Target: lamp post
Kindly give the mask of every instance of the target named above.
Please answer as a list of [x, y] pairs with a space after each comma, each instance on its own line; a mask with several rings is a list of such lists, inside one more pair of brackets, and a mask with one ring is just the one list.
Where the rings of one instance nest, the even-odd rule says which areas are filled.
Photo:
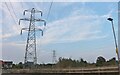
[[113, 23], [113, 19], [111, 18], [106, 19], [110, 21], [111, 21], [113, 33], [115, 43], [116, 51], [118, 59], [118, 63], [119, 75], [120, 75], [120, 68], [119, 65], [120, 67], [119, 58], [118, 47], [116, 38], [115, 31]]

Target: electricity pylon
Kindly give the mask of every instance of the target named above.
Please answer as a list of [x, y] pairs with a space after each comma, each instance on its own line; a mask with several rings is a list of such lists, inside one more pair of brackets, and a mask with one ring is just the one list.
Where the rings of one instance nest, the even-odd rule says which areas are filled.
[[57, 62], [56, 57], [56, 52], [57, 51], [53, 50], [53, 56], [52, 63], [55, 64]]
[[22, 30], [24, 30], [28, 31], [27, 41], [26, 48], [25, 56], [24, 63], [26, 66], [30, 66], [30, 63], [32, 63], [32, 65], [36, 65], [37, 64], [37, 60], [36, 47], [36, 31], [41, 31], [42, 37], [43, 35], [43, 29], [41, 28], [36, 28], [35, 23], [36, 22], [43, 22], [44, 24], [40, 26], [46, 26], [46, 21], [42, 19], [38, 18], [37, 20], [35, 17], [35, 13], [40, 13], [42, 17], [42, 11], [37, 10], [34, 8], [33, 8], [29, 10], [25, 10], [23, 14], [24, 15], [27, 13], [25, 12], [30, 12], [30, 18], [24, 18], [19, 20], [19, 24], [20, 26], [20, 22], [21, 20], [28, 21], [29, 21], [29, 27], [27, 28], [23, 28], [21, 29], [21, 33], [22, 35]]

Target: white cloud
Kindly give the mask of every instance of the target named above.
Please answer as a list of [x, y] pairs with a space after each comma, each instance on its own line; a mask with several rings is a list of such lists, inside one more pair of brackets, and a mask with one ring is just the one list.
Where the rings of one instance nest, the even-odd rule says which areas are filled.
[[20, 47], [22, 48], [25, 44], [25, 42], [24, 41], [20, 41], [18, 42], [4, 42], [1, 44], [5, 45], [9, 45], [13, 46]]
[[[10, 10], [10, 12], [9, 11], [4, 2], [2, 8], [0, 8], [1, 9], [1, 11], [4, 17], [2, 17], [1, 21], [2, 20], [2, 32], [3, 34], [0, 36], [0, 38], [4, 39], [4, 38], [8, 38], [16, 35], [20, 33], [20, 26], [18, 24], [16, 24], [18, 20], [13, 12], [12, 9], [11, 10], [10, 3], [7, 3], [8, 6]], [[16, 23], [14, 22], [15, 19]], [[18, 11], [16, 13], [20, 11]], [[17, 7], [18, 5], [16, 6]], [[12, 12], [10, 13], [10, 12]], [[12, 16], [14, 16], [12, 17]], [[14, 17], [14, 19], [13, 18]], [[15, 10], [14, 11], [15, 11]]]
[[49, 24], [48, 23], [48, 27], [46, 31], [45, 32], [43, 37], [39, 39], [42, 44], [54, 43], [59, 42], [57, 43], [64, 42], [74, 42], [82, 40], [86, 40], [97, 39], [104, 38], [107, 36], [105, 35], [100, 34], [102, 33], [102, 32], [99, 27], [100, 27], [101, 23], [102, 20], [103, 18], [101, 17], [102, 18], [101, 20], [100, 17], [101, 16], [93, 15], [86, 15], [88, 16], [82, 15], [75, 15], [77, 16], [72, 16], [59, 20], [53, 22]]
[[[42, 44], [45, 44], [59, 42], [73, 42], [82, 40], [86, 40], [95, 39], [93, 38], [97, 39], [104, 38], [108, 35], [101, 35], [102, 31], [101, 32], [100, 27], [102, 19], [103, 19], [110, 15], [112, 11], [111, 11], [107, 14], [102, 16], [96, 15], [95, 15], [93, 10], [91, 9], [87, 10], [89, 9], [81, 8], [83, 9], [77, 10], [71, 13], [69, 17], [66, 17], [60, 20], [55, 21], [51, 23], [49, 23], [47, 27], [43, 37], [39, 39]], [[3, 27], [4, 31], [3, 29], [4, 34], [0, 37], [5, 38], [6, 38], [17, 35], [20, 33], [20, 29], [21, 29], [19, 25], [5, 23], [6, 20], [10, 20], [12, 18], [8, 17], [10, 18], [7, 17], [10, 16], [10, 12], [9, 14], [8, 10], [2, 9], [4, 12], [6, 16], [3, 20], [3, 21], [5, 24]], [[16, 11], [16, 13], [21, 12], [22, 9], [20, 3], [12, 3], [14, 8], [14, 11]], [[34, 3], [34, 4], [36, 7], [38, 6]], [[20, 9], [18, 12], [17, 9], [20, 8]], [[13, 13], [12, 15], [15, 17], [15, 16]], [[7, 31], [5, 30], [7, 27]], [[5, 5], [4, 8], [6, 8]], [[83, 12], [84, 10], [84, 14]]]
[[[4, 27], [7, 28], [7, 32], [6, 30], [4, 31], [3, 29], [4, 35], [3, 33], [2, 38], [6, 38], [10, 37], [14, 35], [18, 35], [20, 32], [20, 28], [21, 30], [20, 26], [14, 24], [13, 26], [13, 23], [10, 22], [9, 24], [5, 22], [7, 21], [5, 20], [11, 20], [11, 18], [13, 22], [14, 22], [10, 15], [9, 11], [5, 9], [7, 7], [5, 5], [3, 6], [4, 8], [0, 8], [4, 11], [5, 17], [4, 19], [3, 17], [3, 22], [5, 23], [3, 27], [4, 30]], [[74, 20], [75, 20], [75, 19], [79, 21], [79, 19], [80, 21], [82, 17], [86, 17], [85, 18], [87, 22], [87, 17], [88, 17], [88, 20], [90, 20], [89, 17], [93, 17], [93, 14], [92, 16], [88, 15], [90, 16], [83, 16], [85, 15], [81, 16], [76, 17], [78, 16], [72, 17], [71, 18], [69, 17], [64, 19], [64, 20], [67, 19], [69, 20], [67, 21], [58, 20], [63, 22], [61, 22], [62, 23], [66, 22], [64, 23], [68, 24], [70, 20], [71, 23], [72, 19], [74, 21], [73, 23], [72, 21], [72, 24], [74, 24], [74, 22], [76, 22], [78, 21], [75, 21]], [[23, 9], [20, 3], [13, 3], [15, 2], [12, 3], [15, 13], [16, 11], [16, 13], [19, 18], [20, 16], [21, 18], [22, 12], [21, 15], [18, 15], [18, 12], [19, 14], [22, 10], [23, 12]], [[80, 15], [77, 13], [81, 13], [84, 9], [82, 10], [78, 10], [71, 14], [72, 15], [76, 15], [74, 14]], [[12, 14], [14, 17], [16, 21], [17, 22], [18, 22], [18, 18], [15, 18], [15, 16], [12, 12]], [[65, 25], [63, 25], [68, 27], [64, 28], [69, 30], [69, 27], [68, 26], [70, 25]], [[36, 4], [34, 2], [34, 5], [38, 8]], [[53, 23], [56, 23], [56, 25], [58, 24], [56, 22], [58, 22], [59, 23], [58, 21], [55, 22]], [[66, 30], [61, 30], [64, 31], [66, 32]], [[8, 5], [10, 5], [9, 2]], [[10, 9], [11, 11], [13, 10], [11, 9]], [[92, 10], [91, 13], [93, 13]], [[86, 14], [88, 14], [87, 11]], [[89, 11], [91, 10], [86, 10]], [[19, 7], [19, 11], [18, 9]], [[23, 26], [25, 26], [24, 24]], [[65, 4], [66, 6], [66, 3]]]
[[43, 37], [39, 39], [39, 43], [43, 44], [56, 43], [74, 42], [84, 40], [89, 40], [100, 39], [105, 38], [109, 35], [105, 33], [103, 35], [102, 29], [100, 29], [104, 24], [104, 23], [107, 18], [112, 16], [113, 10], [112, 8], [111, 11], [106, 14], [100, 15], [96, 15], [94, 10], [91, 9], [87, 9], [83, 7], [79, 10], [77, 10], [73, 12], [68, 16], [70, 17], [66, 17], [62, 19], [54, 21], [54, 22], [48, 24], [46, 29], [48, 29], [45, 32]]

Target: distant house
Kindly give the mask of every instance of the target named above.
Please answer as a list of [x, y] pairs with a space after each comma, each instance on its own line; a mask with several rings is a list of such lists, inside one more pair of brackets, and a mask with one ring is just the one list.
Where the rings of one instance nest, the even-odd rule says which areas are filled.
[[0, 69], [3, 68], [4, 63], [1, 59], [0, 62]]
[[9, 69], [13, 67], [13, 62], [11, 61], [4, 61], [0, 60], [0, 68]]

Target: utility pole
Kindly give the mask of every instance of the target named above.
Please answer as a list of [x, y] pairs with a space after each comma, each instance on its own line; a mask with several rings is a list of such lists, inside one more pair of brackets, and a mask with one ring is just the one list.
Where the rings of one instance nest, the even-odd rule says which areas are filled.
[[30, 18], [24, 18], [19, 20], [19, 24], [20, 26], [20, 22], [21, 20], [25, 21], [29, 21], [29, 27], [27, 28], [23, 28], [21, 29], [21, 33], [22, 35], [22, 30], [24, 30], [28, 31], [27, 41], [25, 54], [24, 62], [25, 68], [28, 67], [32, 68], [33, 65], [34, 67], [37, 63], [37, 59], [36, 46], [36, 31], [41, 31], [41, 35], [43, 36], [43, 29], [42, 28], [36, 28], [35, 23], [36, 22], [42, 22], [45, 24], [39, 26], [41, 27], [42, 26], [46, 26], [46, 21], [42, 19], [38, 18], [36, 20], [35, 15], [36, 17], [35, 13], [40, 13], [41, 15], [39, 16], [42, 16], [42, 11], [40, 11], [34, 8], [33, 8], [29, 10], [25, 10], [23, 13], [24, 16], [26, 13], [26, 12], [30, 12]]

